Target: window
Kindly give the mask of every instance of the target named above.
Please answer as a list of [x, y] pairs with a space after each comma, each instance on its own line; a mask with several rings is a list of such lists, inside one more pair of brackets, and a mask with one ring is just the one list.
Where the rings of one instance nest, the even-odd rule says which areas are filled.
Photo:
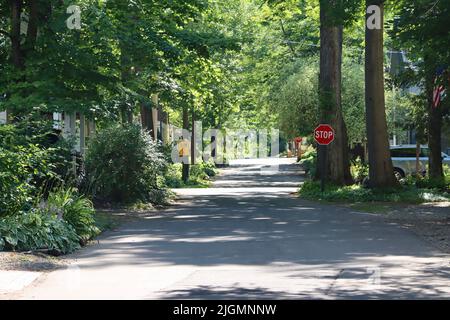
[[408, 158], [414, 157], [415, 159], [416, 155], [416, 150], [413, 148], [403, 148], [401, 149], [395, 149], [391, 150], [391, 156], [395, 158], [405, 158], [410, 157]]

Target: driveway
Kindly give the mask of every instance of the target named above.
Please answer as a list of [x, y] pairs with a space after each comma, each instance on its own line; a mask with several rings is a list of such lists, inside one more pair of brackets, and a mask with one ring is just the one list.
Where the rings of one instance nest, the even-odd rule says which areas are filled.
[[6, 298], [39, 299], [291, 299], [407, 299], [450, 298], [450, 259], [410, 232], [393, 223], [387, 223], [379, 216], [357, 212], [347, 208], [313, 203], [296, 198], [295, 193], [303, 178], [300, 168], [291, 159], [237, 160], [231, 167], [224, 170], [211, 189], [177, 190], [180, 200], [173, 207], [122, 226], [119, 230], [102, 235], [99, 244], [84, 249], [70, 257], [73, 261], [68, 268], [45, 274], [21, 292]]

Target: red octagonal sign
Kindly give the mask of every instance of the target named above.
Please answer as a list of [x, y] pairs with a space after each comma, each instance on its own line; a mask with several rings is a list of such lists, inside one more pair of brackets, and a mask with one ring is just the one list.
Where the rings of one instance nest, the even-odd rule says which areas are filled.
[[314, 137], [316, 142], [321, 145], [328, 145], [332, 143], [334, 141], [335, 137], [335, 132], [333, 128], [329, 125], [325, 124], [321, 124], [315, 129], [314, 133]]

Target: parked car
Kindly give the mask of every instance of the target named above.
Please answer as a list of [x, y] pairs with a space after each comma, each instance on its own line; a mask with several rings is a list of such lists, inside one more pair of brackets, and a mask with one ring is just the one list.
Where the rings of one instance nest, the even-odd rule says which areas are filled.
[[[391, 155], [394, 167], [394, 172], [398, 178], [403, 178], [407, 175], [414, 174], [416, 173], [416, 145], [403, 145], [401, 146], [391, 146]], [[427, 167], [429, 160], [429, 154], [430, 152], [428, 146], [421, 146], [421, 150], [419, 159], [420, 163], [420, 171], [422, 174], [426, 174]], [[443, 160], [444, 164], [450, 165], [450, 156], [444, 153], [442, 153]]]

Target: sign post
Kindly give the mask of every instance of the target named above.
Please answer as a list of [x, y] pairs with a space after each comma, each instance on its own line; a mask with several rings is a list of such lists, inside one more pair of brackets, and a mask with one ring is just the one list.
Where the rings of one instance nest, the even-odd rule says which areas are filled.
[[297, 150], [297, 155], [298, 159], [301, 159], [302, 155], [301, 145], [303, 141], [303, 138], [301, 137], [296, 137], [294, 140], [295, 146], [296, 152]]
[[329, 125], [325, 124], [321, 124], [316, 128], [314, 132], [314, 136], [315, 140], [319, 146], [319, 152], [322, 154], [320, 163], [321, 171], [321, 189], [322, 193], [324, 192], [327, 172], [327, 146], [333, 142], [335, 138], [335, 132], [333, 128]]

